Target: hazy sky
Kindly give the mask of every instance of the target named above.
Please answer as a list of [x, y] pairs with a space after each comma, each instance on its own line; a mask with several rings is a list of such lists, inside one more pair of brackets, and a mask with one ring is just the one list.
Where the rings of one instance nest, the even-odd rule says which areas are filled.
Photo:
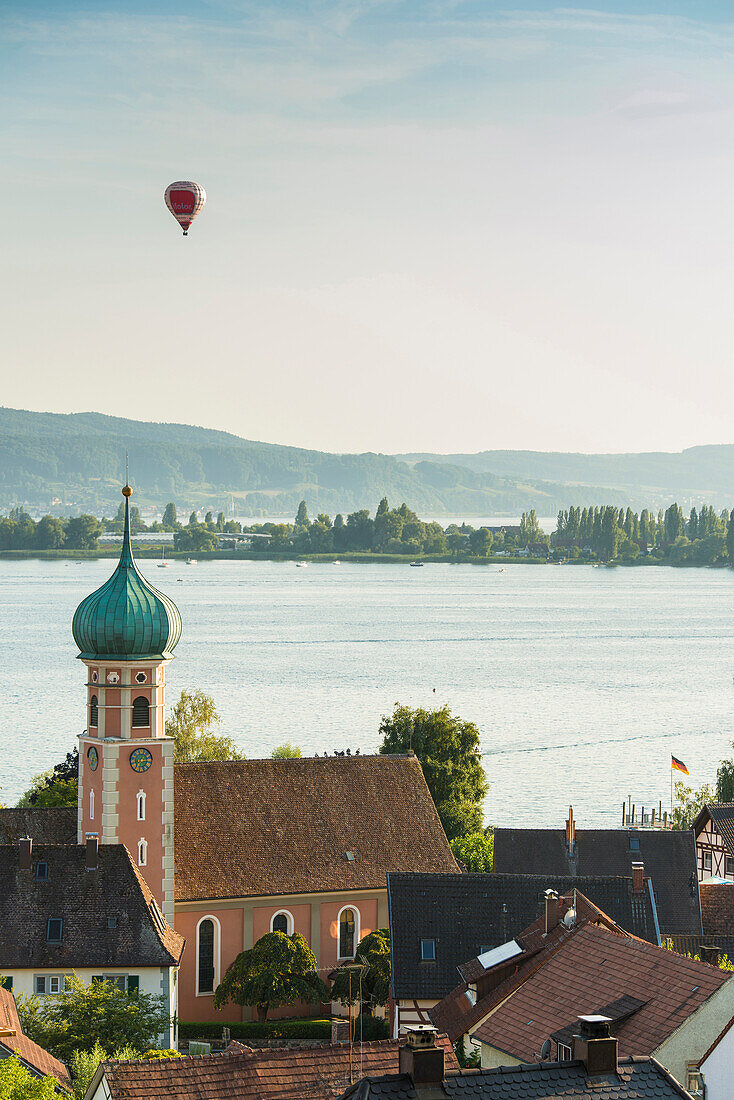
[[[669, 449], [734, 439], [734, 11], [731, 0], [632, 0], [563, 8], [549, 3], [371, 0], [209, 0], [85, 2], [6, 0], [0, 5], [0, 126], [4, 215], [0, 240], [1, 404], [54, 411], [97, 410], [144, 419], [192, 422], [255, 438], [335, 450], [476, 450], [496, 447], [587, 450]], [[186, 241], [162, 202], [165, 185], [180, 178], [200, 181], [209, 200]]]

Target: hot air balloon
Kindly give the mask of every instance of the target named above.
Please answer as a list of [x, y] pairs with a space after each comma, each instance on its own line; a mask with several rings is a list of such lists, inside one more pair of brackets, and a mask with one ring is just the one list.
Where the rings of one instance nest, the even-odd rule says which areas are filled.
[[189, 181], [179, 181], [171, 184], [167, 187], [164, 196], [167, 207], [182, 228], [184, 237], [188, 234], [189, 227], [206, 202], [206, 194], [204, 190], [199, 184]]

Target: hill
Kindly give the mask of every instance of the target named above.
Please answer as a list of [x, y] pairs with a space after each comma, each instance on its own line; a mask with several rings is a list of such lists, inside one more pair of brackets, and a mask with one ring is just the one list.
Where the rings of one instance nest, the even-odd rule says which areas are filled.
[[[497, 472], [479, 462], [448, 461], [446, 456], [415, 456], [410, 460], [383, 454], [337, 454], [252, 441], [224, 432], [178, 424], [141, 422], [94, 413], [52, 414], [0, 408], [0, 508], [22, 503], [31, 509], [68, 513], [84, 510], [109, 513], [117, 509], [125, 450], [129, 451], [131, 475], [138, 504], [159, 506], [172, 499], [182, 512], [194, 507], [223, 508], [233, 496], [238, 513], [253, 515], [291, 515], [304, 497], [312, 513], [373, 509], [384, 494], [394, 503], [406, 502], [422, 515], [513, 515], [532, 508], [544, 516], [579, 502], [578, 488], [543, 478]], [[628, 504], [627, 492], [588, 486], [583, 499]]]

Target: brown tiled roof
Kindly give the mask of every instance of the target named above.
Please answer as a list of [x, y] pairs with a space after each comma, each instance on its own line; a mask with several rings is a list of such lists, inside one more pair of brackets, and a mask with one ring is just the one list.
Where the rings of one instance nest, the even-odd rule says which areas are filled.
[[381, 755], [177, 764], [175, 772], [176, 900], [212, 899], [385, 887], [387, 871], [457, 872], [457, 868], [416, 756]]
[[515, 938], [522, 951], [521, 955], [486, 970], [479, 967], [477, 959], [470, 960], [459, 969], [475, 983], [495, 971], [500, 981], [491, 992], [473, 1004], [467, 996], [468, 985], [465, 980], [428, 1012], [432, 1023], [454, 1041], [482, 1020], [492, 1005], [497, 1004], [517, 989], [587, 922], [596, 922], [621, 938], [633, 938], [580, 892], [576, 891], [563, 897], [559, 915], [567, 910], [570, 902], [575, 902], [577, 924], [572, 929], [559, 922], [545, 935], [545, 918], [541, 917]]
[[699, 887], [704, 931], [706, 936], [720, 936], [729, 937], [734, 936], [734, 882], [729, 883], [715, 883], [711, 884], [701, 883]]
[[[152, 897], [124, 845], [100, 845], [98, 852], [98, 868], [93, 871], [86, 870], [85, 845], [43, 845], [33, 843], [31, 870], [19, 870], [19, 845], [0, 846], [0, 974], [6, 969], [37, 967], [110, 967], [171, 966], [179, 962], [183, 949], [184, 939], [169, 927], [152, 905]], [[51, 918], [62, 919], [62, 943], [46, 942], [47, 922]], [[39, 880], [35, 873], [37, 862], [47, 863], [47, 877]], [[116, 927], [108, 928], [108, 918], [116, 917]]]
[[75, 844], [77, 840], [77, 807], [51, 808], [18, 807], [0, 809], [0, 844], [16, 844], [19, 838], [30, 836], [36, 843], [49, 844]]
[[11, 1054], [15, 1054], [30, 1068], [40, 1074], [55, 1077], [66, 1089], [71, 1087], [70, 1077], [65, 1065], [23, 1034], [14, 999], [13, 994], [0, 986], [0, 1028], [3, 1033], [0, 1037], [0, 1047]]
[[[631, 937], [623, 937], [590, 922], [579, 928], [533, 971], [522, 983], [474, 1032], [477, 1038], [521, 1060], [531, 1060], [538, 1055], [545, 1040], [575, 1016], [596, 1011], [599, 1005], [625, 995], [646, 1003], [615, 1029], [621, 1055], [651, 1055], [694, 1012], [733, 975]], [[496, 1004], [496, 997], [491, 993], [485, 1004], [486, 1012]]]
[[[161, 1097], [171, 1100], [248, 1100], [274, 1098], [301, 1100], [332, 1100], [340, 1095], [350, 1084], [350, 1052], [347, 1044], [295, 1048], [255, 1050], [233, 1043], [224, 1054], [145, 1062], [106, 1061], [102, 1067], [112, 1100], [157, 1100]], [[398, 1069], [398, 1050], [403, 1041], [382, 1040], [355, 1045], [352, 1049], [352, 1076], [354, 1080], [366, 1074], [396, 1073]], [[452, 1047], [444, 1035], [437, 1039], [444, 1050], [447, 1072], [457, 1072], [459, 1068]]]

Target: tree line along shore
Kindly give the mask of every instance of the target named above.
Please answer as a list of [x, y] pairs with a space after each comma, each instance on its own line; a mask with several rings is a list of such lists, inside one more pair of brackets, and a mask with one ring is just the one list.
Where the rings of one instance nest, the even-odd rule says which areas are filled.
[[[702, 565], [723, 567], [734, 563], [734, 513], [704, 505], [685, 514], [678, 503], [657, 511], [645, 509], [638, 513], [611, 505], [576, 507], [559, 511], [554, 532], [543, 532], [534, 511], [523, 513], [519, 524], [487, 526], [422, 521], [405, 503], [394, 509], [383, 496], [373, 517], [367, 509], [333, 517], [321, 512], [312, 520], [303, 500], [292, 523], [264, 522], [245, 527], [238, 521], [208, 512], [201, 521], [193, 511], [186, 523], [179, 521], [175, 503], [168, 502], [161, 521], [146, 527], [136, 506], [129, 510], [132, 534], [167, 534], [170, 538], [137, 546], [139, 557], [157, 557], [166, 549], [174, 557], [188, 557], [193, 553], [212, 559], [333, 560], [400, 562], [413, 559], [440, 562], [598, 563], [628, 565]], [[102, 535], [122, 535], [123, 508], [112, 518], [83, 515], [66, 519], [47, 515], [36, 521], [19, 507], [0, 517], [0, 553], [9, 557], [115, 556], [115, 542], [99, 543]], [[257, 549], [241, 538], [248, 535], [258, 536]]]

